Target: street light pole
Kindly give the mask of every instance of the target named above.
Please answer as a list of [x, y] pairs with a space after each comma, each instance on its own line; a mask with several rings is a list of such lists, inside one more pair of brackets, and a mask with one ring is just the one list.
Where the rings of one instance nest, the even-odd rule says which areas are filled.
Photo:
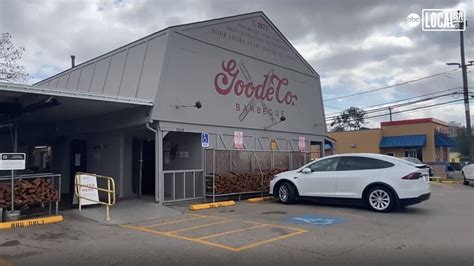
[[465, 111], [466, 126], [468, 153], [468, 159], [471, 163], [474, 162], [473, 158], [474, 152], [473, 146], [474, 142], [472, 139], [472, 131], [470, 114], [469, 95], [468, 87], [467, 70], [467, 66], [472, 66], [474, 61], [469, 61], [469, 64], [466, 64], [465, 60], [464, 43], [464, 32], [463, 30], [466, 25], [467, 27], [467, 22], [462, 22], [461, 20], [460, 25], [460, 46], [461, 64], [457, 63], [447, 63], [447, 65], [456, 65], [460, 67], [462, 71], [463, 87], [463, 91]]
[[473, 150], [472, 143], [473, 145], [472, 136], [472, 131], [470, 113], [469, 96], [468, 87], [467, 70], [467, 66], [465, 61], [464, 42], [464, 31], [462, 30], [467, 22], [461, 22], [460, 25], [461, 29], [460, 34], [460, 41], [461, 63], [463, 82], [463, 90], [465, 110], [466, 122], [467, 135], [468, 155], [469, 162], [473, 162]]

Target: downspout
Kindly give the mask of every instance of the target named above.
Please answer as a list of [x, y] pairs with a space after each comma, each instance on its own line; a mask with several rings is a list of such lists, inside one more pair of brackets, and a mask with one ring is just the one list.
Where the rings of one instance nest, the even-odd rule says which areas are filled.
[[162, 156], [162, 151], [160, 155], [160, 151], [161, 145], [160, 139], [159, 139], [161, 134], [159, 130], [153, 128], [150, 124], [154, 122], [155, 121], [151, 120], [145, 123], [146, 128], [154, 133], [155, 137], [155, 203], [159, 203], [161, 205], [163, 204], [163, 200], [159, 200], [164, 198], [163, 193], [164, 189], [162, 189], [162, 181], [160, 177], [161, 173], [160, 161]]

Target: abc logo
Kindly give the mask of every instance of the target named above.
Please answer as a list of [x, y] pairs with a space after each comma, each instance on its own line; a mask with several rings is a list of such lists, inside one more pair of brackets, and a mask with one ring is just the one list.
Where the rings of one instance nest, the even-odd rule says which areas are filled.
[[407, 24], [412, 27], [415, 27], [419, 25], [421, 21], [421, 20], [420, 16], [416, 13], [412, 13], [407, 16]]

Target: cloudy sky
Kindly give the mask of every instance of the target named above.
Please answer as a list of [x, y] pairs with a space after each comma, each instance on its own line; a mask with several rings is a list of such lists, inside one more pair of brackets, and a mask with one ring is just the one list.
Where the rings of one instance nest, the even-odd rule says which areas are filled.
[[[420, 27], [411, 27], [405, 22], [409, 13], [420, 13], [423, 8], [435, 8], [466, 9], [467, 21], [472, 21], [472, 26], [465, 31], [466, 60], [474, 60], [474, 0], [429, 0], [388, 1], [366, 0], [355, 1], [319, 0], [269, 0], [237, 1], [217, 0], [213, 1], [139, 0], [92, 1], [0, 0], [0, 32], [10, 32], [15, 44], [26, 48], [22, 62], [32, 77], [27, 83], [32, 83], [62, 71], [70, 66], [69, 56], [75, 53], [77, 64], [159, 30], [174, 25], [257, 11], [263, 11], [321, 76], [326, 115], [330, 115], [351, 106], [366, 107], [409, 98], [462, 86], [461, 70], [456, 71], [400, 86], [352, 97], [330, 100], [333, 98], [401, 83], [454, 69], [451, 65], [446, 67], [445, 62], [460, 62], [458, 32], [423, 32]], [[434, 108], [395, 114], [393, 119], [432, 117], [446, 121], [455, 121], [465, 124], [463, 103], [454, 103]], [[458, 99], [451, 96], [409, 107], [394, 109], [394, 112], [426, 105], [433, 105]], [[368, 127], [378, 127], [380, 121], [389, 120], [386, 116], [369, 119]], [[468, 74], [471, 91], [474, 91], [473, 66]]]

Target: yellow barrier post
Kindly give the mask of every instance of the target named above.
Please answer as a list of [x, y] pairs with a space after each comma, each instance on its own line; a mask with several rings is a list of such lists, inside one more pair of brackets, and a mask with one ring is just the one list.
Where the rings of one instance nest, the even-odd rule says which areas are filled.
[[[75, 194], [78, 199], [79, 203], [79, 210], [82, 211], [82, 204], [81, 200], [86, 200], [100, 204], [106, 206], [106, 216], [105, 220], [107, 221], [111, 220], [110, 215], [110, 207], [114, 206], [116, 202], [115, 187], [115, 180], [111, 177], [104, 176], [93, 174], [87, 173], [77, 172], [75, 176]], [[80, 177], [82, 175], [88, 175], [107, 180], [107, 189], [86, 185], [82, 184]], [[107, 202], [101, 201], [100, 198], [97, 200], [85, 197], [81, 193], [81, 188], [83, 187], [100, 191], [107, 193]]]

